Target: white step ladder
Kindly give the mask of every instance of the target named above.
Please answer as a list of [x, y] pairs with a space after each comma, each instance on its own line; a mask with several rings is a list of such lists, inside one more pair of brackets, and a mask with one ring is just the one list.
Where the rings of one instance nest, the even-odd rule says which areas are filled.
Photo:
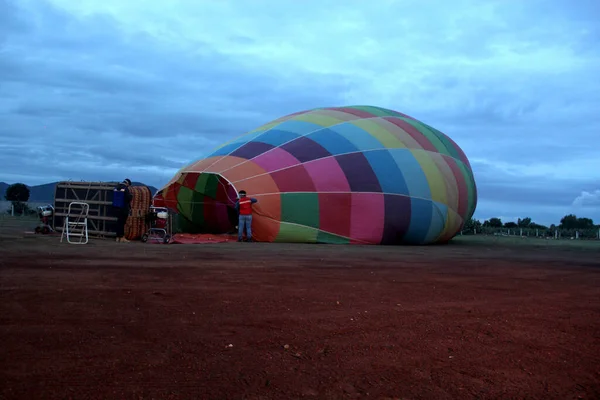
[[[66, 235], [67, 242], [71, 244], [88, 244], [88, 226], [87, 221], [89, 210], [89, 204], [82, 202], [71, 202], [68, 207], [67, 215], [65, 216], [63, 228], [61, 236], [61, 243], [63, 239]], [[77, 239], [71, 239], [73, 238], [79, 238]]]

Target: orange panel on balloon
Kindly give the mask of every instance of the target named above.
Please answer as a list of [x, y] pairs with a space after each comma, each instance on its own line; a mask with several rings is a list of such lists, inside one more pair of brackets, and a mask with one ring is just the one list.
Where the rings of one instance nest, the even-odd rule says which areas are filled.
[[266, 173], [266, 170], [261, 167], [257, 164], [250, 161], [248, 161], [243, 164], [232, 168], [222, 173], [227, 180], [232, 183], [237, 187], [238, 186], [237, 181], [244, 186], [247, 184], [242, 180], [252, 177]]
[[178, 176], [177, 174], [171, 178], [167, 183], [168, 184], [165, 184], [161, 190], [163, 190], [167, 187], [175, 182], [177, 182], [179, 178], [179, 174]]
[[255, 240], [261, 242], [274, 242], [279, 232], [280, 226], [280, 222], [266, 217], [255, 215], [252, 221], [252, 235]]
[[253, 205], [253, 209], [256, 215], [261, 215], [266, 217], [275, 219], [280, 220], [281, 216], [281, 194], [257, 195], [252, 195], [248, 192], [249, 197], [254, 197], [259, 201]]
[[231, 156], [227, 156], [215, 162], [215, 163], [206, 168], [204, 172], [220, 173], [223, 171], [233, 167], [247, 160], [246, 159], [238, 157]]
[[265, 174], [252, 177], [252, 178], [234, 183], [233, 184], [237, 190], [245, 190], [249, 196], [254, 195], [269, 194], [278, 193], [281, 191], [273, 179], [269, 174]]
[[185, 171], [201, 172], [224, 157], [225, 156], [220, 156], [216, 157], [212, 157], [205, 159], [200, 160], [189, 166], [185, 168]]

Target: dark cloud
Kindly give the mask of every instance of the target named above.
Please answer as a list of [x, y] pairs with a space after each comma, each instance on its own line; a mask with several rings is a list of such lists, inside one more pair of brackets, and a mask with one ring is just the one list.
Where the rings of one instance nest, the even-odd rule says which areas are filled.
[[[29, 26], [32, 31], [15, 33], [13, 39], [16, 45], [5, 46], [0, 64], [0, 75], [9, 95], [22, 98], [6, 118], [25, 116], [32, 117], [62, 117], [61, 124], [86, 132], [103, 131], [115, 131], [130, 135], [143, 137], [188, 134], [217, 135], [225, 138], [233, 134], [240, 134], [284, 113], [296, 111], [296, 107], [309, 107], [315, 103], [335, 101], [335, 97], [343, 88], [344, 83], [334, 77], [313, 75], [302, 77], [305, 90], [278, 82], [266, 71], [259, 68], [245, 67], [235, 60], [201, 43], [194, 43], [181, 48], [156, 48], [156, 40], [144, 34], [125, 35], [114, 20], [106, 16], [93, 16], [79, 19], [46, 4], [41, 11], [36, 9], [36, 23]], [[38, 96], [22, 96], [25, 91], [29, 92], [33, 87]], [[40, 50], [24, 57], [34, 47]], [[287, 93], [288, 88], [297, 94], [291, 96]]]
[[538, 205], [550, 202], [558, 206], [569, 206], [582, 191], [590, 190], [598, 185], [598, 181], [594, 179], [572, 181], [571, 179], [547, 177], [536, 175], [525, 177], [504, 171], [500, 168], [495, 168], [489, 165], [482, 164], [475, 161], [472, 165], [477, 178], [479, 199], [484, 201], [503, 202], [515, 204], [521, 204]]

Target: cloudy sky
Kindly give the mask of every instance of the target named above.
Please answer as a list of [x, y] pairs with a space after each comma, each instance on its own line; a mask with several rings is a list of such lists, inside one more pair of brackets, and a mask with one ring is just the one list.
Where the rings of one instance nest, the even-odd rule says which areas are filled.
[[600, 220], [600, 4], [597, 0], [552, 1], [532, 0], [386, 0], [234, 1], [218, 0], [0, 0], [0, 181], [36, 184], [59, 180], [115, 180], [127, 177], [160, 187], [183, 165], [204, 155], [220, 143], [278, 117], [314, 107], [366, 104], [394, 109], [424, 121], [451, 136], [465, 151], [472, 163], [479, 190], [478, 218], [497, 216], [507, 219], [528, 216], [541, 223], [551, 223], [570, 212]]

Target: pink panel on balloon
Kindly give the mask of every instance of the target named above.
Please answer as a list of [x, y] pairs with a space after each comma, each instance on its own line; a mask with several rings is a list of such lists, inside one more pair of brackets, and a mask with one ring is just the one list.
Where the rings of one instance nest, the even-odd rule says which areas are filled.
[[304, 168], [307, 170], [313, 181], [317, 192], [350, 192], [350, 187], [348, 181], [343, 171], [335, 158], [331, 157], [327, 157], [312, 161], [304, 164]]
[[385, 203], [383, 194], [363, 193], [352, 193], [352, 202], [350, 232], [352, 238], [373, 244], [379, 244], [382, 239], [385, 221]]
[[252, 161], [261, 167], [268, 172], [277, 170], [299, 164], [300, 162], [296, 158], [286, 151], [280, 148], [275, 148], [256, 157]]

